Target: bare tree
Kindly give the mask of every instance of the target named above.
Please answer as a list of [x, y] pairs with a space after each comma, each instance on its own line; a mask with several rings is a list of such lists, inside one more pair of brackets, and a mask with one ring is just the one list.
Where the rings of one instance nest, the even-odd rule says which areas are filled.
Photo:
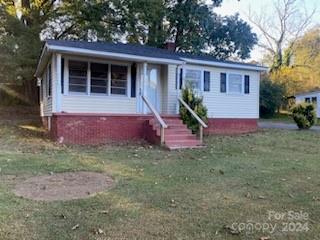
[[311, 12], [306, 9], [304, 0], [276, 0], [272, 6], [272, 14], [268, 15], [263, 10], [259, 13], [249, 10], [248, 18], [251, 23], [258, 29], [260, 34], [258, 46], [266, 50], [273, 60], [273, 65], [271, 70], [277, 70], [283, 63], [284, 49], [293, 49], [296, 42], [310, 25], [313, 17], [316, 12], [315, 6]]

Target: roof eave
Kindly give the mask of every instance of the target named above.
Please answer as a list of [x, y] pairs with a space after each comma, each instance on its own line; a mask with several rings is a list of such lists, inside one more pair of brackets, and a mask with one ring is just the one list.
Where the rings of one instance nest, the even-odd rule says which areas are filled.
[[48, 46], [46, 42], [45, 45], [44, 45], [38, 62], [36, 70], [34, 74], [34, 76], [38, 78], [39, 77], [41, 76], [42, 71], [44, 63], [44, 59], [48, 53]]
[[187, 63], [197, 64], [210, 66], [217, 67], [222, 67], [226, 68], [239, 69], [257, 71], [261, 71], [261, 72], [269, 70], [267, 69], [269, 68], [262, 66], [257, 66], [251, 65], [253, 66], [234, 63], [221, 62], [209, 61], [195, 59], [185, 58], [180, 58], [183, 60]]
[[75, 54], [88, 56], [95, 57], [108, 57], [121, 60], [125, 59], [131, 61], [142, 62], [161, 63], [178, 64], [182, 64], [185, 62], [184, 61], [165, 58], [149, 57], [136, 55], [120, 53], [92, 50], [73, 47], [69, 47], [53, 45], [48, 45], [48, 51], [55, 52], [65, 53], [70, 54]]

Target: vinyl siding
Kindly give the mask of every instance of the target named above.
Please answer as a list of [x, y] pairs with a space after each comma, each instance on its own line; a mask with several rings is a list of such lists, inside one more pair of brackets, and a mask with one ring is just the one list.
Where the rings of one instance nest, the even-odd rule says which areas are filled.
[[[260, 73], [256, 71], [248, 71], [232, 69], [216, 68], [202, 66], [198, 68], [210, 72], [210, 92], [202, 92], [203, 98], [204, 103], [208, 110], [208, 118], [234, 118], [251, 119], [255, 119], [259, 118], [259, 89]], [[220, 93], [220, 73], [232, 73], [250, 76], [250, 94], [238, 94]], [[190, 67], [194, 68], [197, 66], [189, 66]], [[187, 70], [188, 65], [185, 67]]]
[[177, 65], [168, 65], [167, 76], [167, 105], [164, 113], [167, 114], [176, 114], [177, 108], [177, 101], [178, 91], [177, 91], [175, 86], [176, 84], [176, 71]]
[[52, 97], [47, 96], [47, 90], [46, 92], [47, 87], [47, 83], [46, 70], [43, 75], [41, 83], [41, 87], [40, 87], [39, 91], [42, 91], [43, 95], [43, 98], [41, 102], [40, 100], [40, 114], [42, 117], [45, 116], [51, 116], [52, 114]]
[[107, 96], [81, 95], [63, 95], [61, 100], [61, 109], [63, 112], [74, 113], [136, 113], [136, 98], [120, 97]]
[[259, 80], [260, 76], [258, 72], [236, 71], [232, 71], [233, 73], [237, 73], [250, 76], [250, 94], [238, 94], [220, 93], [220, 72], [226, 72], [227, 74], [231, 72], [230, 70], [220, 69], [210, 69], [211, 74], [210, 87], [210, 92], [204, 92], [203, 96], [204, 98], [204, 103], [208, 109], [208, 117], [211, 118], [259, 118]]

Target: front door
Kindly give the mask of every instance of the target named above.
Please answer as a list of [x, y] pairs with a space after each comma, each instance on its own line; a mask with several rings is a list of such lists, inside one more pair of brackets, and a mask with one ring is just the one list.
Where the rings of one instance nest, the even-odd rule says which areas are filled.
[[[150, 102], [159, 113], [160, 107], [160, 67], [158, 66], [153, 65], [149, 65], [147, 69], [147, 84], [146, 88], [147, 92], [147, 97]], [[149, 108], [148, 111], [149, 112], [150, 112]]]

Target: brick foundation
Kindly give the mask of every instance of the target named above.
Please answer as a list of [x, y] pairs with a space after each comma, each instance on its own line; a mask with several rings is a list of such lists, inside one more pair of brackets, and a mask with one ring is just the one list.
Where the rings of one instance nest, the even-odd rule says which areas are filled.
[[230, 135], [235, 134], [248, 133], [257, 131], [258, 127], [257, 123], [257, 119], [214, 119], [212, 118], [208, 120], [208, 128], [204, 130], [205, 134], [213, 134]]
[[[148, 121], [153, 116], [134, 114], [130, 115], [108, 114], [74, 114], [60, 113], [58, 114], [54, 114], [51, 118], [51, 128], [50, 132], [52, 139], [60, 143], [73, 144], [99, 144], [114, 141], [140, 140], [145, 139], [152, 143], [158, 144], [159, 143], [158, 139], [154, 137], [154, 132], [149, 126]], [[227, 135], [253, 132], [257, 130], [257, 119], [208, 119], [208, 128], [204, 130], [206, 134], [225, 134]], [[43, 118], [43, 123], [47, 128], [48, 124], [48, 118]]]
[[146, 121], [151, 117], [147, 115], [125, 115], [91, 114], [65, 114], [55, 114], [52, 118], [51, 135], [53, 139], [61, 143], [74, 144], [98, 144], [113, 141], [123, 141], [145, 139], [145, 132], [144, 130]]

